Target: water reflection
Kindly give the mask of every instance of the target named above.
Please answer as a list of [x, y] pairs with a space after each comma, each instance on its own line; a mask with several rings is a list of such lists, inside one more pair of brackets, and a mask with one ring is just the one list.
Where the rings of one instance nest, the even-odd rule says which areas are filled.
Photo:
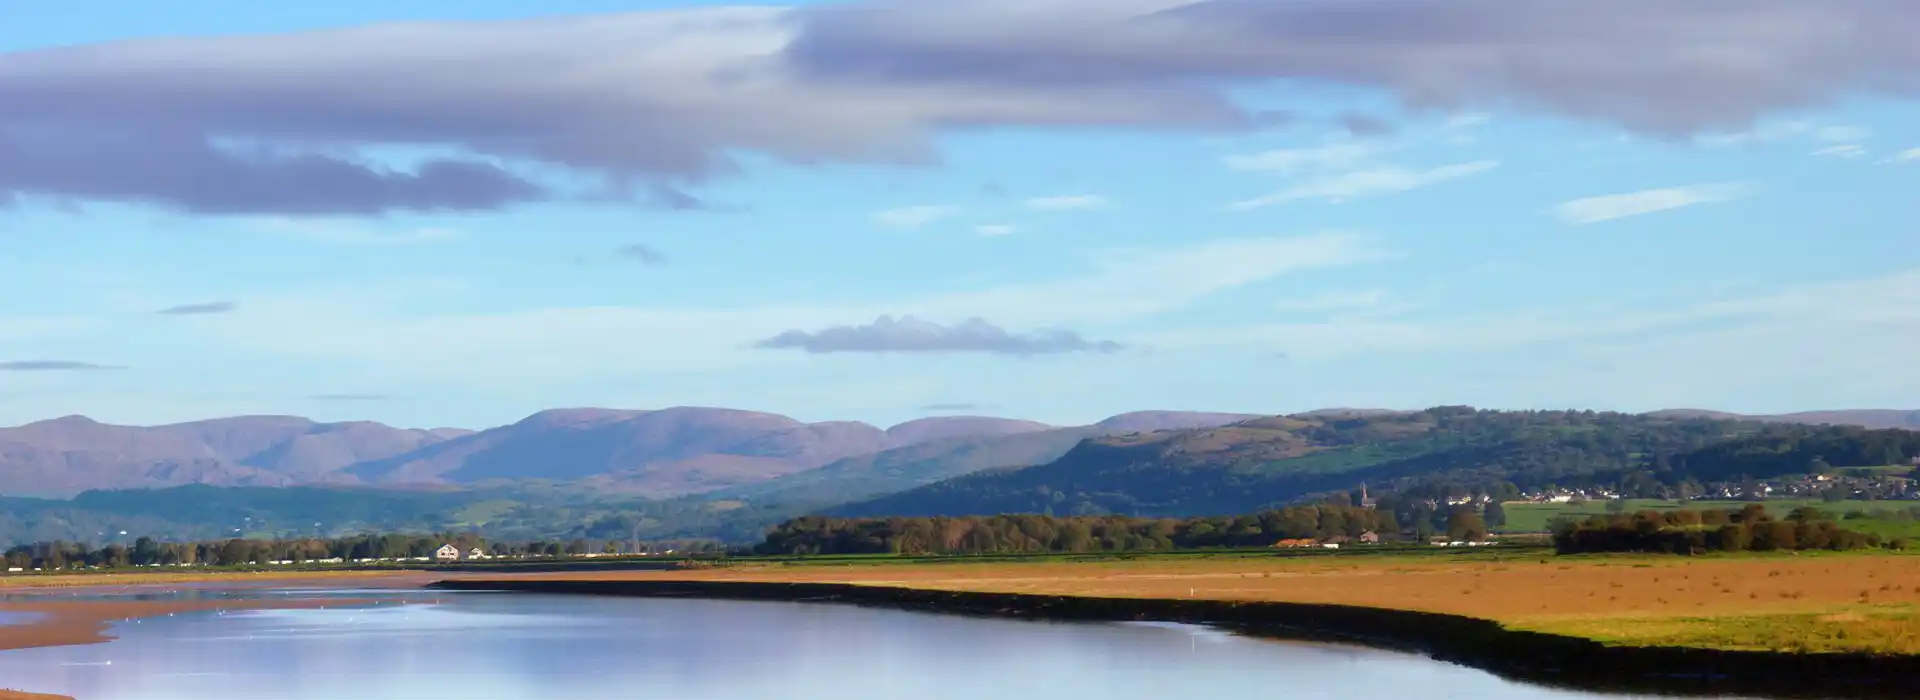
[[1154, 700], [1228, 695], [1340, 700], [1413, 696], [1427, 699], [1552, 700], [1597, 696], [1519, 685], [1473, 670], [1413, 657], [1354, 648], [1276, 643], [1176, 625], [1043, 623], [956, 617], [827, 605], [434, 593], [437, 604], [183, 615], [116, 627], [122, 639], [111, 644], [0, 653], [0, 685], [73, 695], [83, 700], [289, 700], [392, 699], [583, 700], [653, 698], [680, 700], [921, 700], [1066, 697]]

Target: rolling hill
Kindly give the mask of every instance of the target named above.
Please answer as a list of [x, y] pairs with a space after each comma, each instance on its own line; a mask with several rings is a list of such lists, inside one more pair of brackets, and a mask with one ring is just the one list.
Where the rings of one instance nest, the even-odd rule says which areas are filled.
[[1920, 457], [1920, 432], [1684, 417], [1565, 411], [1504, 412], [1448, 407], [1408, 413], [1282, 416], [1213, 428], [1089, 439], [1049, 464], [984, 471], [828, 510], [833, 515], [860, 517], [1028, 513], [1181, 516], [1245, 513], [1314, 494], [1350, 490], [1365, 482], [1384, 488], [1484, 488], [1503, 483], [1525, 488], [1646, 479], [1667, 483], [1746, 476], [1765, 477], [1804, 471], [1819, 457], [1874, 466]]
[[303, 483], [343, 483], [355, 480], [342, 471], [362, 461], [392, 457], [463, 436], [462, 430], [406, 430], [373, 423], [319, 423], [303, 418], [279, 416], [248, 416], [153, 427], [134, 427], [103, 424], [81, 416], [71, 416], [0, 430], [0, 495], [64, 495], [95, 488], [143, 488], [199, 483], [239, 486], [284, 486]]
[[[369, 422], [321, 423], [298, 417], [249, 416], [149, 427], [106, 425], [78, 415], [0, 430], [0, 496], [66, 496], [88, 490], [170, 487], [191, 484], [258, 487], [333, 485], [490, 487], [525, 481], [578, 482], [620, 493], [661, 499], [742, 487], [866, 457], [883, 466], [915, 454], [922, 476], [852, 488], [860, 497], [917, 485], [980, 468], [1047, 461], [1064, 452], [1077, 437], [1112, 432], [1188, 427], [1241, 419], [1240, 415], [1165, 411], [1122, 414], [1103, 421], [1092, 432], [1061, 438], [1058, 428], [1037, 422], [978, 416], [920, 418], [885, 429], [853, 421], [807, 423], [775, 414], [719, 408], [676, 407], [657, 410], [586, 408], [545, 410], [515, 423], [478, 432], [452, 429], [409, 430]], [[913, 450], [883, 457], [888, 450]]]

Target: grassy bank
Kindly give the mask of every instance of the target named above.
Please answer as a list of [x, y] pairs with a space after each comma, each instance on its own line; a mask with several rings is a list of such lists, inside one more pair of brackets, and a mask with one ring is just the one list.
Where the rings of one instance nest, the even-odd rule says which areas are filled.
[[[1418, 653], [1484, 669], [1515, 680], [1586, 690], [1684, 695], [1816, 698], [1910, 698], [1920, 694], [1920, 656], [1855, 648], [1860, 641], [1881, 649], [1906, 648], [1902, 634], [1860, 625], [1894, 622], [1864, 613], [1834, 614], [1796, 612], [1772, 603], [1721, 608], [1713, 613], [1720, 631], [1746, 630], [1752, 638], [1713, 638], [1685, 625], [1702, 614], [1673, 612], [1702, 606], [1697, 588], [1725, 591], [1725, 575], [1753, 575], [1757, 566], [1783, 566], [1777, 579], [1805, 578], [1816, 572], [1801, 561], [1740, 560], [1670, 564], [1637, 561], [1552, 563], [1410, 561], [1403, 557], [1384, 557], [1377, 561], [1260, 566], [1253, 559], [1057, 564], [869, 567], [771, 567], [705, 572], [545, 575], [450, 581], [434, 585], [449, 589], [604, 595], [828, 602], [1031, 619], [1094, 620], [1150, 619], [1212, 624], [1255, 635], [1355, 643]], [[1633, 576], [1649, 581], [1645, 595], [1614, 595], [1605, 605], [1576, 597], [1558, 605], [1581, 613], [1542, 614], [1535, 605], [1571, 581], [1569, 571], [1599, 584], [1572, 587], [1595, 595]], [[1638, 625], [1627, 620], [1661, 621], [1684, 629], [1663, 629], [1664, 638], [1602, 639], [1573, 631], [1612, 621], [1615, 631]], [[1836, 578], [1880, 572], [1887, 558], [1833, 557], [1817, 564], [1842, 571]], [[1838, 625], [1867, 635], [1827, 635], [1830, 649], [1781, 642], [1782, 636], [1806, 638], [1821, 625]], [[1700, 577], [1715, 584], [1702, 588], [1677, 583]], [[1830, 590], [1821, 593], [1806, 605], [1829, 605]]]
[[1719, 650], [1920, 655], [1920, 581], [1912, 577], [1920, 558], [1877, 554], [1816, 553], [1722, 557], [1614, 556], [1554, 557], [1539, 550], [1417, 551], [1320, 556], [1225, 553], [1072, 559], [1056, 557], [988, 561], [949, 557], [936, 563], [883, 558], [741, 562], [719, 569], [648, 572], [577, 572], [514, 576], [513, 580], [642, 581], [736, 581], [782, 583], [838, 583], [952, 591], [1119, 598], [1147, 598], [1324, 604], [1438, 613], [1491, 621], [1510, 629], [1576, 637], [1614, 646], [1677, 646]]

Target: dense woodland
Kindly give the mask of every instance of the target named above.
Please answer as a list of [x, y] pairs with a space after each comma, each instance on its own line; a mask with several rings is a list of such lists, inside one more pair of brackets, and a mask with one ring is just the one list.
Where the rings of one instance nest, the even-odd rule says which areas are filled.
[[[989, 554], [1142, 551], [1218, 547], [1262, 547], [1287, 539], [1354, 540], [1369, 532], [1395, 539], [1403, 529], [1390, 512], [1337, 503], [1327, 503], [1272, 510], [1250, 515], [1201, 517], [1184, 519], [1101, 516], [1058, 517], [1042, 515], [1011, 515], [976, 517], [890, 518], [840, 518], [812, 516], [791, 520], [774, 528], [755, 552], [781, 555], [858, 554]], [[1457, 540], [1485, 539], [1488, 526], [1473, 508], [1452, 509], [1441, 529]]]
[[[1553, 537], [1557, 551], [1563, 554], [1612, 552], [1633, 552], [1695, 554], [1713, 552], [1832, 550], [1854, 550], [1883, 546], [1878, 536], [1850, 531], [1835, 523], [1829, 515], [1814, 508], [1797, 508], [1784, 518], [1776, 519], [1762, 504], [1752, 504], [1738, 510], [1681, 510], [1665, 512], [1652, 511], [1591, 517], [1584, 520], [1555, 523]], [[1902, 540], [1886, 544], [1903, 550], [1908, 545]]]

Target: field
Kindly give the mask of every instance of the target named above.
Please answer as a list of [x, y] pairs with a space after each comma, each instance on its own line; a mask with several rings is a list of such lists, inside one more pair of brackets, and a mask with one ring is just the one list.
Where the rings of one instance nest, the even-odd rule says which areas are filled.
[[[1511, 502], [1502, 504], [1508, 523], [1497, 530], [1501, 532], [1542, 532], [1548, 530], [1552, 520], [1560, 516], [1580, 518], [1608, 514], [1607, 501], [1590, 501], [1582, 503], [1541, 503]], [[1903, 510], [1920, 506], [1920, 502], [1901, 501], [1877, 502], [1854, 500], [1827, 502], [1816, 499], [1774, 499], [1759, 502], [1775, 515], [1783, 516], [1798, 507], [1816, 507], [1837, 517], [1856, 511]], [[1695, 501], [1685, 502], [1645, 499], [1626, 499], [1624, 503], [1625, 512], [1631, 513], [1643, 510], [1667, 511], [1684, 509], [1695, 510], [1737, 510], [1756, 502], [1744, 501]], [[1849, 521], [1848, 528], [1867, 532], [1865, 528], [1855, 528]]]
[[1319, 557], [1159, 556], [1075, 562], [1054, 561], [868, 565], [755, 564], [699, 571], [530, 574], [524, 578], [574, 580], [719, 580], [852, 583], [947, 590], [1141, 598], [1194, 598], [1336, 604], [1441, 612], [1493, 620], [1512, 628], [1586, 637], [1613, 644], [1823, 652], [1847, 650], [1920, 655], [1920, 558], [1903, 556], [1814, 554], [1718, 558], [1634, 557], [1558, 557], [1486, 551], [1440, 555], [1355, 555]]

